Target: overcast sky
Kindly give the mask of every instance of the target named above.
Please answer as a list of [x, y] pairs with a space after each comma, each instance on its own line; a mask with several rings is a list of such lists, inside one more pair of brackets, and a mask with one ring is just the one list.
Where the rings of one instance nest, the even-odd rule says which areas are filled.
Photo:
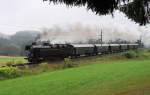
[[118, 25], [122, 24], [121, 25], [129, 26], [129, 28], [137, 28], [138, 26], [133, 22], [127, 19], [124, 15], [119, 13], [120, 12], [115, 12], [115, 18], [111, 18], [113, 17], [111, 15], [105, 16], [94, 15], [96, 14], [90, 11], [87, 11], [85, 7], [69, 7], [69, 8], [64, 5], [56, 5], [50, 4], [47, 2], [43, 3], [43, 0], [0, 0], [0, 32], [7, 34], [13, 34], [18, 31], [25, 30], [39, 30], [44, 27], [50, 28], [51, 27], [55, 25], [59, 25], [66, 26], [70, 24], [79, 23], [97, 25], [110, 25], [110, 23], [113, 24]]

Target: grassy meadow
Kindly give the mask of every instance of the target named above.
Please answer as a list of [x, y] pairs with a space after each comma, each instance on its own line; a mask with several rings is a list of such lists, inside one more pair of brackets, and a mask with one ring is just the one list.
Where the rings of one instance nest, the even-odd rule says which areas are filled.
[[23, 59], [26, 57], [20, 57], [6, 56], [0, 56], [0, 66], [2, 66], [8, 64], [18, 64], [27, 62], [27, 60]]
[[[42, 64], [39, 66], [34, 68], [36, 72], [36, 70], [43, 68], [45, 69], [45, 71], [34, 75], [35, 74], [28, 76], [23, 76], [18, 78], [3, 80], [0, 81], [0, 95], [150, 95], [150, 51], [148, 50], [142, 50], [138, 51], [132, 51], [124, 53], [115, 54], [109, 55], [90, 57], [84, 58], [74, 59], [69, 62], [72, 64], [76, 64], [76, 66], [72, 68], [62, 68], [64, 65], [64, 63], [60, 64]], [[48, 69], [52, 68], [51, 69], [53, 68], [53, 70], [47, 70]], [[30, 69], [34, 72], [32, 68]], [[50, 68], [47, 67], [49, 66]]]

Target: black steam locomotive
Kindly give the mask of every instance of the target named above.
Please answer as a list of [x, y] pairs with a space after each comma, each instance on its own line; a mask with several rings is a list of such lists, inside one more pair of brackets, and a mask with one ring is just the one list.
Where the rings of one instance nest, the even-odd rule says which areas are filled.
[[137, 44], [51, 44], [47, 42], [43, 42], [39, 43], [35, 42], [33, 43], [31, 44], [33, 45], [29, 45], [25, 47], [25, 49], [27, 52], [27, 58], [30, 64], [31, 63], [39, 63], [43, 61], [46, 61], [51, 60], [57, 58], [63, 58], [61, 59], [69, 57], [74, 58], [82, 56], [90, 56], [94, 55], [103, 54], [119, 52], [129, 50], [136, 49], [140, 46]]

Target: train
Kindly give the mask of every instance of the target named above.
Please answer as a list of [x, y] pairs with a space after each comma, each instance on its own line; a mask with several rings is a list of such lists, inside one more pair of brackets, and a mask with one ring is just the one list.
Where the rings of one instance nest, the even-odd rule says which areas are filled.
[[118, 52], [122, 52], [124, 51], [137, 49], [139, 48], [139, 44], [108, 44], [51, 44], [47, 42], [42, 42], [40, 43], [34, 42], [30, 45], [27, 45], [25, 48], [27, 55], [26, 59], [32, 64], [36, 63], [40, 63], [44, 61], [48, 61], [59, 58], [59, 59], [70, 58], [75, 58], [83, 56], [90, 56], [104, 54], [114, 53]]

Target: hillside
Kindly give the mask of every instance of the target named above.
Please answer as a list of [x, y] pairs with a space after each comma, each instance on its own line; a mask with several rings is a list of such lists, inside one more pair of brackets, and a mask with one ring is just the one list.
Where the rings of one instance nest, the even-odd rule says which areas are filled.
[[93, 62], [93, 64], [76, 68], [61, 70], [52, 72], [48, 72], [43, 74], [32, 76], [14, 79], [10, 80], [0, 81], [0, 95], [150, 95], [150, 68], [150, 60], [146, 58], [146, 60], [131, 60], [125, 61], [127, 60], [122, 61], [110, 62], [100, 64], [99, 65], [100, 61], [97, 61]]
[[34, 31], [20, 31], [16, 33], [16, 34], [8, 36], [0, 33], [1, 37], [0, 35], [0, 55], [25, 55], [25, 53], [24, 49], [25, 45], [30, 44], [33, 42], [39, 33], [40, 32]]
[[4, 38], [8, 39], [9, 37], [9, 36], [4, 34], [0, 32], [0, 38]]

